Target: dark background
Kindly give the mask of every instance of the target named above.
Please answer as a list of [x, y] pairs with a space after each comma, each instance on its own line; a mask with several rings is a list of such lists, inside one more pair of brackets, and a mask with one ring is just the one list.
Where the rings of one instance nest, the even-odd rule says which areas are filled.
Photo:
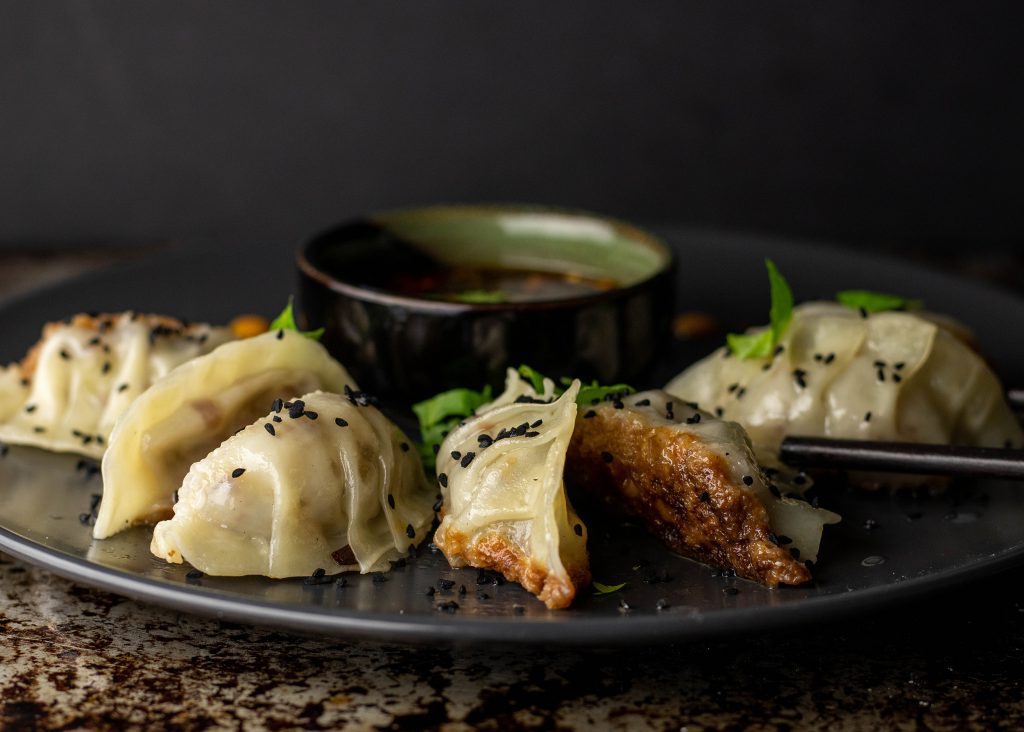
[[85, 2], [0, 4], [0, 245], [197, 236], [292, 245], [308, 233], [364, 210], [441, 201], [532, 201], [581, 207], [647, 221], [866, 243], [892, 249], [912, 247], [1014, 249], [1024, 237], [1021, 61], [1023, 5], [1012, 3], [693, 3], [279, 2]]

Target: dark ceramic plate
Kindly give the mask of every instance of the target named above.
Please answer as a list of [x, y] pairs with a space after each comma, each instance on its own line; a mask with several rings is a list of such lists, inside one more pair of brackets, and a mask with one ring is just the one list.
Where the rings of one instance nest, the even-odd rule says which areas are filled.
[[[451, 640], [600, 645], [652, 643], [790, 625], [857, 612], [880, 613], [886, 605], [1019, 563], [1024, 555], [1024, 491], [1009, 482], [965, 482], [939, 497], [898, 497], [856, 494], [836, 485], [819, 484], [822, 503], [844, 515], [842, 524], [827, 529], [813, 586], [771, 591], [749, 582], [721, 577], [711, 569], [671, 554], [637, 528], [589, 516], [593, 576], [602, 583], [628, 585], [618, 593], [597, 597], [585, 588], [571, 610], [550, 612], [516, 585], [478, 584], [475, 570], [450, 570], [443, 558], [424, 547], [417, 558], [379, 579], [350, 574], [344, 587], [259, 578], [186, 578], [186, 570], [149, 556], [149, 531], [139, 528], [106, 541], [94, 541], [77, 516], [89, 509], [91, 495], [100, 492], [100, 480], [75, 470], [78, 458], [13, 447], [0, 464], [0, 549], [77, 581], [174, 608], [239, 621], [385, 640]], [[772, 256], [789, 279], [799, 300], [829, 295], [839, 288], [864, 287], [917, 297], [969, 323], [1008, 383], [1024, 381], [1024, 350], [1014, 347], [1004, 334], [1024, 331], [1024, 301], [983, 286], [857, 253], [803, 244], [681, 231], [663, 231], [680, 256], [677, 309], [713, 312], [727, 329], [764, 320], [768, 304], [762, 257]], [[194, 247], [48, 289], [0, 306], [0, 360], [18, 359], [35, 339], [42, 323], [74, 312], [132, 308], [165, 312], [196, 320], [225, 321], [242, 310], [274, 314], [296, 281], [289, 251]], [[716, 341], [674, 345], [672, 360], [662, 365], [657, 384], [715, 345]], [[444, 579], [454, 580], [453, 590], [429, 596], [424, 591]], [[453, 613], [438, 608], [449, 600], [459, 605]]]

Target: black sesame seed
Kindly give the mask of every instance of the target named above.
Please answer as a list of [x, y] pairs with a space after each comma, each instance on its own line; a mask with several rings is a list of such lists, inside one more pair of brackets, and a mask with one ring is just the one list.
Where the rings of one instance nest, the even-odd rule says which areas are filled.
[[231, 476], [233, 478], [238, 478], [242, 476], [246, 472], [246, 468], [237, 468], [232, 471]]
[[110, 373], [109, 372], [111, 368], [111, 364], [109, 361], [105, 361], [102, 366], [101, 371], [104, 374]]
[[197, 569], [193, 569], [188, 571], [185, 576], [187, 581], [195, 581], [201, 579], [204, 575], [204, 573]]
[[793, 540], [789, 537], [785, 535], [777, 535], [777, 544], [785, 546], [791, 544]]
[[745, 387], [741, 387], [737, 390], [736, 395], [736, 399], [740, 399], [745, 395], [746, 391], [747, 391]]
[[772, 362], [768, 362], [764, 364], [763, 364], [761, 368], [762, 371], [767, 371], [771, 370]]
[[769, 483], [768, 488], [772, 495], [776, 498], [781, 499], [782, 497], [781, 493], [776, 485], [772, 483]]
[[305, 409], [305, 403], [301, 400], [296, 400], [288, 409], [288, 416], [293, 419], [297, 419], [303, 416]]
[[84, 525], [93, 525], [95, 522], [95, 517], [90, 513], [83, 513], [79, 515], [79, 522]]
[[752, 476], [748, 475], [744, 475], [742, 478], [742, 482], [747, 486], [751, 486], [753, 484], [754, 480]]
[[815, 353], [813, 356], [814, 361], [819, 362], [823, 361], [823, 355], [819, 353]]
[[864, 417], [864, 421], [866, 422], [870, 422], [872, 417], [872, 413], [873, 412], [869, 411], [865, 413]]
[[905, 367], [905, 363], [903, 362], [898, 362], [893, 365], [893, 368], [897, 370], [901, 370]]
[[340, 417], [339, 417], [335, 419], [335, 424], [340, 427], [344, 427], [348, 426], [349, 423], [344, 419]]
[[902, 379], [901, 375], [896, 373], [892, 373], [891, 377], [894, 383], [900, 383]]
[[864, 307], [859, 307], [858, 310], [861, 318], [866, 319], [869, 317], [868, 312]]
[[602, 460], [606, 463], [611, 463], [614, 459], [612, 454], [606, 451], [602, 451], [601, 456]]
[[[44, 433], [45, 431], [45, 427], [41, 426], [35, 426], [32, 430], [36, 433]], [[91, 442], [91, 438], [89, 438], [90, 443]]]
[[784, 352], [784, 346], [780, 344], [781, 345], [777, 345], [773, 353], [773, 356], [777, 356]]
[[797, 384], [801, 388], [806, 388], [806, 372], [801, 369], [794, 369], [793, 374], [794, 378]]
[[696, 413], [685, 420], [686, 424], [696, 424], [700, 422], [701, 418], [701, 413]]
[[516, 427], [513, 432], [514, 436], [518, 436], [520, 437], [525, 435], [529, 428], [529, 423], [525, 422]]
[[795, 547], [790, 547], [789, 550], [790, 555], [795, 559], [800, 559], [800, 550]]
[[391, 509], [395, 509], [396, 503], [393, 494], [388, 493], [387, 497], [387, 501], [388, 505]]
[[407, 524], [405, 532], [408, 538], [412, 539], [416, 536], [416, 532], [414, 528], [411, 524]]
[[62, 349], [59, 352], [59, 356], [64, 360], [69, 360], [70, 356], [66, 350]]
[[724, 409], [720, 406], [716, 406], [714, 410], [716, 417], [720, 418], [722, 417], [724, 413]]
[[596, 412], [593, 409], [589, 410], [584, 414], [584, 418], [588, 418], [586, 419], [592, 418], [596, 416]]
[[448, 477], [446, 473], [440, 473], [438, 476], [438, 480], [439, 484], [443, 487], [448, 487]]
[[443, 505], [443, 499], [438, 498], [433, 505], [433, 511], [436, 513], [440, 511]]
[[543, 419], [537, 419], [537, 420], [529, 425], [531, 429], [535, 429], [543, 424]]
[[706, 503], [710, 501], [710, 495], [708, 491], [704, 491], [700, 494], [699, 499], [700, 501]]
[[456, 450], [450, 453], [452, 459], [455, 460], [460, 460], [462, 456], [461, 452]]
[[282, 399], [278, 398], [272, 402], [271, 410], [276, 413], [278, 413], [282, 410], [283, 404]]
[[311, 420], [316, 420], [319, 416], [317, 412], [308, 410], [304, 412], [304, 416]]
[[583, 533], [583, 528], [581, 524], [577, 523], [576, 523], [573, 528], [575, 534], [578, 536], [582, 537]]
[[128, 389], [130, 384], [126, 383], [122, 383], [116, 388], [119, 393], [124, 391]]
[[835, 353], [833, 352], [834, 353], [829, 353], [825, 358], [823, 363], [827, 365], [830, 364], [834, 361], [835, 357]]
[[407, 452], [411, 449], [409, 443], [402, 441], [399, 446], [402, 452]]
[[450, 579], [440, 578], [438, 580], [438, 587], [443, 591], [448, 591], [452, 589], [455, 585], [455, 581]]
[[739, 388], [739, 384], [734, 382], [727, 387], [727, 391], [730, 393], [736, 392], [735, 391]]
[[276, 436], [276, 431], [272, 423], [264, 423], [264, 429], [272, 436]]
[[272, 421], [276, 423], [280, 423], [284, 420], [279, 415], [275, 414], [272, 417]]
[[879, 382], [884, 382], [885, 380], [885, 376], [884, 372], [882, 368], [879, 368], [876, 375]]
[[468, 452], [461, 458], [460, 464], [462, 468], [467, 468], [475, 457], [475, 452]]
[[101, 340], [99, 336], [96, 336], [92, 338], [87, 342], [87, 345], [92, 346], [94, 346], [99, 345], [100, 341]]
[[275, 337], [279, 340], [283, 339], [284, 335], [284, 331], [282, 328], [281, 331], [280, 329]]
[[618, 400], [613, 401], [613, 407], [616, 409], [623, 409], [624, 407], [624, 403], [620, 400], [616, 399]]
[[463, 583], [459, 588], [458, 592], [459, 596], [465, 596], [467, 593], [467, 589], [466, 587]]
[[31, 404], [26, 406], [24, 411], [27, 413], [32, 413], [37, 409], [37, 405]]
[[883, 368], [886, 366], [886, 362], [883, 360], [875, 360], [873, 363], [874, 367], [879, 368]]
[[493, 438], [486, 434], [482, 434], [477, 437], [478, 443], [481, 449], [488, 447], [494, 442]]

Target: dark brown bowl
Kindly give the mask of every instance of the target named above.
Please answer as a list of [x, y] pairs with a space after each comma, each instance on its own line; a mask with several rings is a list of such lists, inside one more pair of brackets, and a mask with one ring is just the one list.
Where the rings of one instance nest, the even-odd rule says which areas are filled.
[[[626, 223], [591, 214], [533, 206], [488, 206], [436, 206], [376, 214], [335, 227], [311, 239], [297, 255], [300, 274], [299, 307], [311, 327], [325, 327], [324, 344], [348, 368], [361, 387], [392, 404], [407, 404], [453, 387], [501, 386], [506, 367], [525, 363], [550, 376], [568, 375], [608, 383], [641, 382], [668, 340], [673, 297], [672, 252], [653, 235]], [[520, 302], [454, 302], [398, 294], [379, 285], [382, 273], [421, 262], [425, 256], [442, 263], [577, 273], [592, 277], [611, 277], [621, 284], [609, 290], [561, 299]]]

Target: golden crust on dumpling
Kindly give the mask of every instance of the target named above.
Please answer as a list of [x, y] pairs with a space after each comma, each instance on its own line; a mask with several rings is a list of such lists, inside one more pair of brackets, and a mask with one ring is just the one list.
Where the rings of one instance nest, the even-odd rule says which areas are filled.
[[[771, 527], [766, 506], [744, 482], [736, 479], [722, 452], [696, 433], [678, 429], [671, 425], [656, 425], [634, 410], [615, 407], [607, 402], [588, 409], [589, 417], [578, 419], [568, 453], [566, 476], [571, 488], [580, 493], [600, 498], [614, 513], [624, 512], [641, 518], [648, 530], [674, 551], [704, 563], [735, 570], [739, 576], [773, 587], [782, 584], [798, 584], [811, 580], [811, 572], [782, 545]], [[748, 477], [751, 482], [765, 480], [758, 471]], [[737, 449], [748, 449], [740, 442]]]

